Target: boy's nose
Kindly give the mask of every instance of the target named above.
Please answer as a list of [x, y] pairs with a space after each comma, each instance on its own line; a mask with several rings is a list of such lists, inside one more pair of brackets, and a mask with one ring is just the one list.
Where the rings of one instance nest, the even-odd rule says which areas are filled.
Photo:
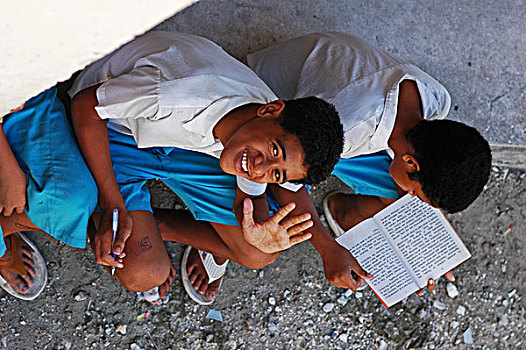
[[261, 178], [265, 176], [268, 172], [270, 168], [274, 165], [275, 161], [274, 159], [266, 159], [266, 158], [262, 156], [260, 157], [256, 157], [254, 164], [253, 175], [254, 175], [259, 178]]
[[269, 166], [268, 161], [262, 157], [258, 157], [261, 159], [257, 159], [257, 157], [254, 164], [254, 174], [256, 175], [260, 175], [265, 174]]

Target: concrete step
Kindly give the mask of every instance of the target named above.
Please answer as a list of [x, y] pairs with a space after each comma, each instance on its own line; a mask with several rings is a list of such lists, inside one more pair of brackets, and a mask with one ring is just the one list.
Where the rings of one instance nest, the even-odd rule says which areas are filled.
[[526, 146], [517, 145], [497, 144], [492, 144], [490, 145], [492, 152], [492, 165], [526, 170]]

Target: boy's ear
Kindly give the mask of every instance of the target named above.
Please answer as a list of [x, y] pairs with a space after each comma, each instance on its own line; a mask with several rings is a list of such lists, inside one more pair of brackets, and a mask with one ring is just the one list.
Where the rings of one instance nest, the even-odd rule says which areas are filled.
[[260, 117], [271, 117], [276, 118], [280, 116], [282, 112], [285, 107], [285, 105], [284, 101], [280, 100], [276, 100], [269, 103], [260, 106], [257, 111], [257, 116]]
[[415, 158], [415, 157], [410, 154], [404, 154], [402, 157], [402, 158], [404, 162], [408, 173], [418, 172], [420, 169], [419, 163], [418, 162]]

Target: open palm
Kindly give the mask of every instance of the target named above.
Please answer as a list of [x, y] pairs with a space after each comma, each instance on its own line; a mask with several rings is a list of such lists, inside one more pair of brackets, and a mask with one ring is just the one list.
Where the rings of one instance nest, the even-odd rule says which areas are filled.
[[273, 253], [287, 249], [294, 245], [304, 241], [310, 239], [312, 235], [303, 231], [313, 226], [313, 223], [310, 219], [310, 214], [306, 213], [288, 218], [285, 217], [295, 208], [295, 203], [292, 202], [288, 204], [267, 220], [260, 223], [255, 223], [253, 216], [253, 203], [249, 198], [245, 198], [243, 205], [243, 212], [242, 227], [244, 238], [251, 244], [265, 253]]

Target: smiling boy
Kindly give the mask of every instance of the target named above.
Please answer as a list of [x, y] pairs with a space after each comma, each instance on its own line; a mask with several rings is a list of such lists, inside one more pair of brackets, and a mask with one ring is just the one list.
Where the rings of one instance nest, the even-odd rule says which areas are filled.
[[[215, 260], [205, 253], [198, 254], [196, 249], [188, 249], [186, 254], [190, 283], [199, 290], [201, 274], [192, 274], [195, 265], [209, 264], [223, 274], [225, 257], [252, 268], [266, 266], [272, 258], [248, 244], [244, 239], [232, 211], [237, 180], [237, 203], [247, 196], [255, 196], [268, 217], [267, 202], [264, 193], [268, 182], [292, 188], [288, 181], [307, 183], [319, 182], [328, 175], [337, 161], [343, 145], [343, 130], [333, 106], [317, 98], [311, 97], [283, 102], [247, 67], [233, 58], [212, 42], [194, 35], [166, 32], [151, 32], [135, 40], [86, 68], [75, 81], [71, 89], [73, 125], [83, 154], [98, 187], [102, 218], [92, 244], [98, 264], [118, 267], [115, 278], [128, 289], [140, 292], [172, 281], [174, 271], [161, 237], [167, 229], [187, 231], [180, 240], [172, 234], [170, 238], [213, 253], [224, 258]], [[190, 223], [184, 213], [168, 213], [170, 224], [158, 227], [152, 214], [146, 180], [159, 178], [182, 199], [199, 222]], [[290, 229], [289, 246], [311, 237], [302, 231], [310, 225], [308, 215], [284, 221], [285, 229]], [[119, 209], [119, 227], [113, 250], [118, 259], [112, 257], [111, 213], [114, 208]], [[277, 217], [282, 218], [291, 210], [290, 206], [283, 209]], [[204, 302], [212, 299], [210, 290]]]

